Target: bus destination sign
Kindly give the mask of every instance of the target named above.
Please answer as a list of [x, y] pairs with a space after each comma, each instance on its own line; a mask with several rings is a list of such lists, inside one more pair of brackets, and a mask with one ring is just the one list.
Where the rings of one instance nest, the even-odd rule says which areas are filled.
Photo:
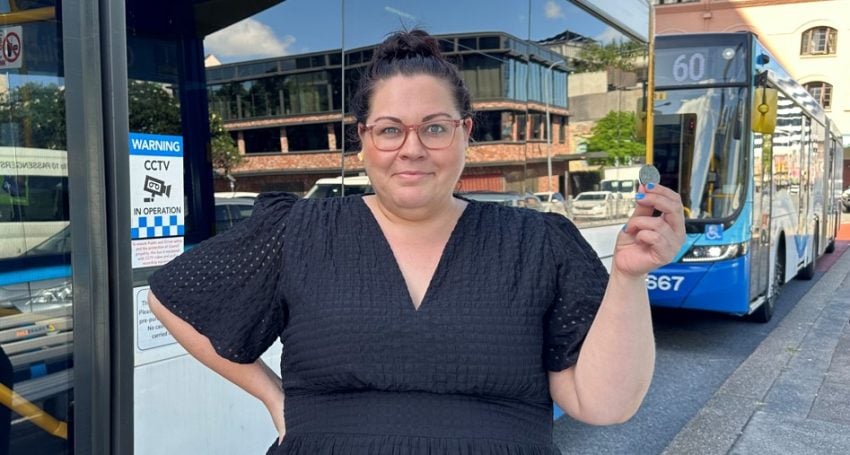
[[681, 47], [673, 49], [657, 49], [655, 56], [656, 86], [660, 87], [673, 86], [735, 83], [742, 83], [746, 81], [746, 68], [745, 53], [740, 47], [730, 46], [712, 46], [710, 47]]

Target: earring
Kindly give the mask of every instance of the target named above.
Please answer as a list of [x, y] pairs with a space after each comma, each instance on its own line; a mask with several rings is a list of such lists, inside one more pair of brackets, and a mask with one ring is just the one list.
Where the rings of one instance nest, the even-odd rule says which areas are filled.
[[364, 160], [364, 153], [361, 151], [357, 153], [357, 158], [359, 162], [363, 162]]

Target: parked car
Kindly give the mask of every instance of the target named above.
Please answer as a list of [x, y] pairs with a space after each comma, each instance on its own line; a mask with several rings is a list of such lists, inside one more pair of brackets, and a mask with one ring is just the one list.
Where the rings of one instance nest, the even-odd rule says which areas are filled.
[[539, 199], [534, 195], [530, 193], [523, 194], [515, 192], [479, 191], [472, 191], [470, 192], [459, 193], [459, 195], [467, 199], [483, 202], [498, 204], [511, 207], [523, 207], [539, 211], [543, 211], [543, 206]]
[[533, 194], [541, 201], [543, 210], [541, 211], [561, 214], [564, 216], [568, 216], [568, 212], [565, 199], [561, 193], [557, 192], [537, 192]]
[[850, 212], [850, 186], [848, 186], [843, 192], [841, 196], [841, 200], [843, 207], [843, 211], [846, 212]]
[[230, 229], [238, 223], [251, 215], [258, 193], [239, 193], [225, 192], [223, 193], [215, 193], [215, 225], [216, 233], [221, 233]]
[[575, 218], [596, 218], [605, 219], [614, 218], [627, 215], [628, 205], [618, 194], [608, 191], [586, 191], [578, 194], [573, 201], [572, 206], [573, 214]]
[[344, 195], [367, 194], [374, 193], [368, 176], [346, 176], [344, 179], [340, 177], [326, 178], [322, 178], [316, 181], [313, 187], [306, 193], [305, 198], [319, 198], [343, 196], [343, 181], [344, 183]]

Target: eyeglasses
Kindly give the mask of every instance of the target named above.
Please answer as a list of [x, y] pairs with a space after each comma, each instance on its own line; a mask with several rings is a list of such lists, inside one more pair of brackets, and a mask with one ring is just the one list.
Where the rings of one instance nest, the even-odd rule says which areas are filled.
[[445, 149], [452, 144], [457, 127], [462, 124], [463, 119], [442, 119], [410, 125], [388, 121], [382, 121], [372, 124], [359, 126], [361, 133], [368, 130], [373, 145], [380, 151], [395, 151], [400, 149], [404, 144], [411, 130], [415, 130], [421, 144], [429, 150]]

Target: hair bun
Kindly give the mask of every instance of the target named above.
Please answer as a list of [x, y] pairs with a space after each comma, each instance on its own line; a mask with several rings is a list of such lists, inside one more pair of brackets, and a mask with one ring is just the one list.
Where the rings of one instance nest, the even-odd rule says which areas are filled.
[[414, 30], [394, 33], [388, 37], [378, 49], [374, 57], [375, 60], [383, 60], [387, 61], [408, 59], [413, 58], [425, 58], [432, 57], [443, 58], [437, 40], [423, 30], [415, 29]]

